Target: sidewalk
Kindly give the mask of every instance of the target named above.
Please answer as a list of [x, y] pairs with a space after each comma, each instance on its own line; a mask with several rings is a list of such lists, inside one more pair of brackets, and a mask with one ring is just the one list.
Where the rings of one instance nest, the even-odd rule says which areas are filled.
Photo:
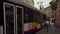
[[35, 34], [60, 34], [60, 28], [55, 27], [54, 24], [51, 24], [50, 29], [49, 27], [49, 32], [46, 31], [46, 27]]

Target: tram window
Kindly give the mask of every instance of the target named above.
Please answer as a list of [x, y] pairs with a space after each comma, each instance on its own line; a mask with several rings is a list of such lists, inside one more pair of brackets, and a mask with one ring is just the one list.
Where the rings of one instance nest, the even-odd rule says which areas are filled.
[[29, 19], [29, 14], [26, 14], [25, 12], [24, 17], [24, 21], [26, 21], [24, 22], [29, 21], [30, 17]]
[[30, 21], [33, 21], [33, 11], [31, 9], [29, 13], [30, 13], [29, 16], [30, 14], [29, 18], [30, 16]]
[[29, 12], [27, 8], [25, 8], [24, 11], [24, 22], [30, 21], [29, 20], [29, 16], [28, 12]]
[[37, 24], [39, 19], [37, 13], [38, 12], [34, 12], [33, 16], [34, 14], [33, 19], [33, 20], [37, 22]]
[[29, 21], [29, 22], [33, 21], [33, 12], [29, 9], [25, 9], [24, 14], [24, 20], [25, 22]]

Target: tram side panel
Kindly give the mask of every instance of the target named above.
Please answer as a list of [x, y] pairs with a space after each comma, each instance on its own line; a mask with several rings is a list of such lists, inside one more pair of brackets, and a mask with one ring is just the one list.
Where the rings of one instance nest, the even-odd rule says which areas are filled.
[[[44, 21], [43, 14], [42, 17], [40, 13], [38, 14], [39, 13], [35, 11], [27, 8], [25, 8], [24, 13], [24, 25], [25, 27], [24, 28], [25, 34], [31, 34], [35, 32], [36, 31], [37, 31], [44, 26], [43, 23], [44, 25], [43, 21], [44, 23], [43, 19]], [[39, 14], [40, 14], [40, 15], [39, 16]], [[42, 18], [42, 19], [41, 20], [41, 18]]]

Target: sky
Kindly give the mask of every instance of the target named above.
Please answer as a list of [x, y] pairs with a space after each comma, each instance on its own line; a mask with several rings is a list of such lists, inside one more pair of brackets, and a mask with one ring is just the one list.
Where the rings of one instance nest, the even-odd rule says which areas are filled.
[[33, 6], [36, 7], [38, 10], [41, 4], [38, 5], [37, 3], [40, 2], [38, 3], [42, 2], [43, 7], [46, 8], [50, 6], [50, 4], [49, 3], [53, 0], [34, 0], [35, 5]]

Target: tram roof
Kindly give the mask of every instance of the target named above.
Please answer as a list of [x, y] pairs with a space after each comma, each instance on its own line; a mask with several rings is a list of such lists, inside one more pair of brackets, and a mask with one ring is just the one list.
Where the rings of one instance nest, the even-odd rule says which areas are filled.
[[34, 7], [27, 3], [26, 3], [22, 0], [7, 0], [9, 1], [22, 5], [30, 8], [43, 14], [45, 14], [41, 12], [41, 11]]

